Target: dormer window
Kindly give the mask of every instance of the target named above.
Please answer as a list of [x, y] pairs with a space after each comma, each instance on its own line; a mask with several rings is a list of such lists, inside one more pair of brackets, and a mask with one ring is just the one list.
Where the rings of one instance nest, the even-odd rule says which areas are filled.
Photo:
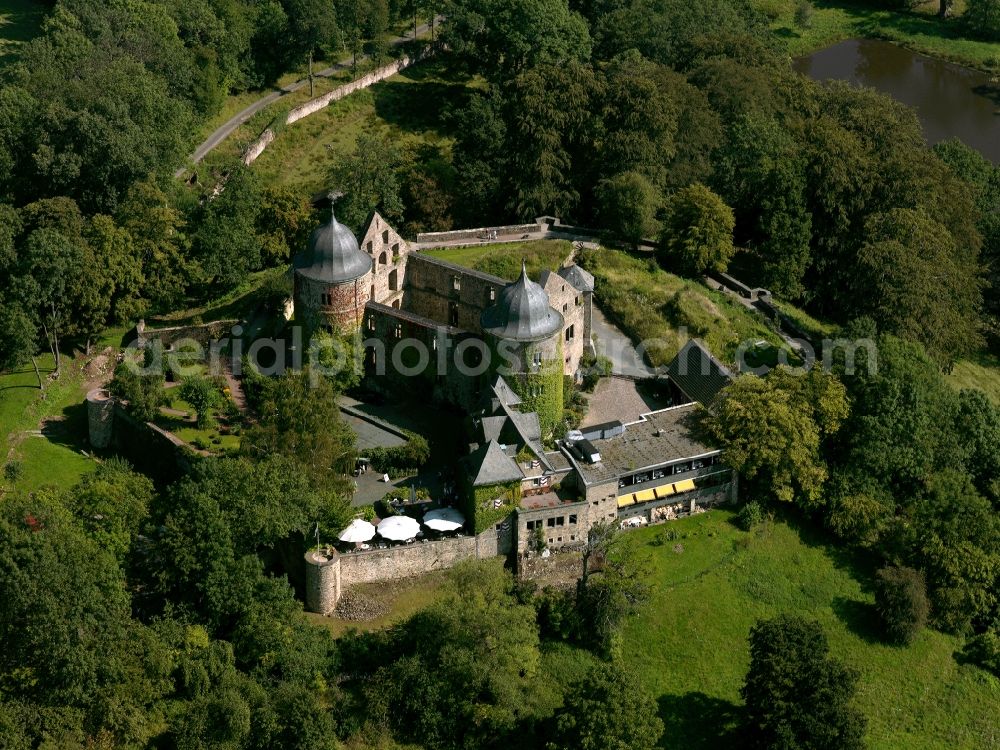
[[461, 277], [458, 275], [452, 275], [452, 286], [453, 290], [457, 291], [461, 289]]

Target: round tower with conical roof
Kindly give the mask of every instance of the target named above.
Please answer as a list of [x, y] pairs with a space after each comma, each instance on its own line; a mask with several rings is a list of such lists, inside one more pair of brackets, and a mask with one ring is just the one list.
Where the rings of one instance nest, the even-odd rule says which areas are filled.
[[295, 314], [297, 318], [312, 325], [320, 325], [343, 332], [359, 328], [368, 298], [373, 268], [371, 258], [360, 249], [357, 239], [348, 227], [338, 222], [332, 208], [332, 194], [330, 220], [313, 231], [306, 248], [294, 259], [294, 294]]
[[542, 287], [528, 277], [526, 266], [522, 262], [522, 272], [518, 280], [505, 287], [494, 304], [483, 311], [480, 321], [482, 329], [493, 354], [491, 371], [503, 376], [522, 399], [521, 411], [537, 411], [543, 435], [549, 435], [561, 424], [563, 413], [563, 316], [551, 306], [548, 296]]

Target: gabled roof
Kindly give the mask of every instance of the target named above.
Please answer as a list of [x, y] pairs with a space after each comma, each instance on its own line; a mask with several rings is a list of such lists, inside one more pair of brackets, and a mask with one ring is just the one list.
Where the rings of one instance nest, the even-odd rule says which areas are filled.
[[507, 416], [486, 416], [482, 418], [479, 423], [481, 431], [481, 442], [500, 441], [504, 426], [507, 422]]
[[523, 402], [518, 395], [507, 383], [499, 374], [491, 387], [492, 391], [499, 400], [501, 404], [508, 406], [517, 406]]
[[558, 274], [573, 286], [577, 290], [583, 292], [593, 292], [595, 288], [595, 280], [593, 275], [581, 268], [575, 264], [570, 265], [559, 269]]
[[519, 481], [523, 478], [523, 474], [513, 459], [506, 455], [497, 441], [491, 441], [478, 448], [467, 456], [465, 460], [469, 467], [473, 486], [486, 486], [496, 484]]
[[671, 380], [690, 398], [707, 407], [714, 401], [720, 391], [732, 381], [733, 375], [720, 361], [715, 358], [699, 340], [691, 338], [667, 366], [667, 372]]

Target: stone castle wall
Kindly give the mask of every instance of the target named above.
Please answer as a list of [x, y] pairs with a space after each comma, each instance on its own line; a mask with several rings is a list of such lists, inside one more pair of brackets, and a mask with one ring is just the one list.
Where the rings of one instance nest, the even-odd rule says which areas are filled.
[[475, 271], [418, 253], [411, 253], [408, 258], [407, 269], [407, 284], [403, 307], [423, 317], [443, 322], [476, 334], [481, 333], [480, 317], [484, 309], [492, 305], [509, 282], [493, 275]]
[[562, 335], [563, 339], [562, 353], [565, 374], [575, 374], [578, 370], [585, 346], [590, 336], [590, 323], [586, 316], [588, 298], [588, 294], [579, 291], [558, 274], [551, 273], [545, 278], [544, 290], [548, 294], [551, 306], [562, 314], [564, 318]]
[[351, 585], [398, 579], [449, 568], [463, 560], [493, 558], [504, 552], [496, 530], [491, 529], [474, 537], [468, 536], [392, 547], [386, 550], [373, 550], [343, 554], [314, 551], [306, 554], [306, 610], [327, 615], [333, 612], [343, 591]]
[[407, 243], [376, 211], [360, 244], [360, 248], [372, 258], [373, 270], [368, 298], [380, 304], [392, 307], [401, 307], [406, 277], [407, 261], [409, 250]]

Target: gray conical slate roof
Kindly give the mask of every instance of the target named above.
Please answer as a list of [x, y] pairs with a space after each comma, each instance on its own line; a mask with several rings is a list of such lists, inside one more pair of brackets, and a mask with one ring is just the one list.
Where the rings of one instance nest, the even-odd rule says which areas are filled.
[[495, 304], [485, 310], [481, 316], [481, 325], [484, 330], [499, 338], [518, 341], [535, 341], [547, 338], [561, 329], [563, 324], [563, 316], [550, 306], [548, 296], [541, 286], [528, 278], [525, 265], [522, 263], [522, 274], [518, 280], [504, 288]]
[[313, 280], [328, 283], [340, 283], [354, 280], [368, 273], [372, 267], [372, 259], [360, 249], [357, 239], [349, 228], [339, 223], [331, 211], [330, 221], [320, 226], [312, 233], [306, 250], [298, 254], [295, 259], [295, 268], [298, 273]]

